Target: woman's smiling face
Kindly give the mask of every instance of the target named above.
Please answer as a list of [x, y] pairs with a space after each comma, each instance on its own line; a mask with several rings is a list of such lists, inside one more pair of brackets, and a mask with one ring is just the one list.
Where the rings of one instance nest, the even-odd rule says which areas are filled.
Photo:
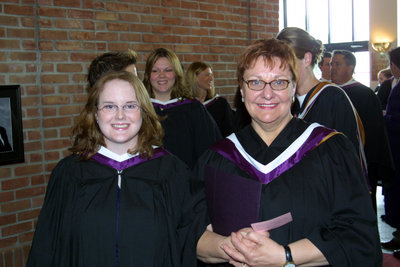
[[197, 86], [199, 90], [203, 90], [207, 91], [212, 89], [214, 78], [212, 70], [209, 68], [207, 68], [201, 72], [197, 75]]
[[[142, 125], [142, 118], [141, 109], [123, 109], [123, 106], [128, 105], [131, 107], [134, 105], [140, 106], [136, 96], [135, 90], [132, 84], [127, 81], [118, 79], [114, 79], [105, 83], [102, 91], [99, 96], [98, 105], [98, 110], [96, 114], [96, 118], [101, 132], [103, 133], [106, 145], [107, 148], [117, 154], [124, 154], [130, 149], [136, 148], [139, 131]], [[107, 112], [107, 108], [114, 105], [118, 106], [118, 110], [115, 112]]]
[[[249, 89], [246, 83], [242, 82], [241, 93], [244, 99], [244, 103], [248, 112], [252, 119], [252, 122], [263, 128], [274, 127], [285, 125], [291, 118], [291, 111], [292, 98], [294, 94], [294, 86], [292, 82], [290, 82], [287, 88], [279, 91], [275, 90], [272, 90], [270, 84], [266, 84], [264, 90], [256, 91]], [[274, 67], [268, 66], [263, 57], [258, 57], [249, 69], [245, 70], [243, 77], [244, 80], [261, 80], [266, 82], [270, 82], [274, 80], [287, 80], [291, 81], [292, 75], [287, 65], [285, 69], [281, 69], [281, 60], [277, 57], [273, 58]]]
[[160, 57], [155, 63], [151, 71], [150, 80], [151, 85], [156, 99], [164, 101], [170, 100], [171, 96], [171, 92], [175, 83], [175, 73], [173, 67], [170, 62], [166, 57]]

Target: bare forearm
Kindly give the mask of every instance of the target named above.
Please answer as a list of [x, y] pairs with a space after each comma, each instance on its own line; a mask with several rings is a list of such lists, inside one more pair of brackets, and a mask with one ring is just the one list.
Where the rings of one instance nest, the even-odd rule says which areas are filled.
[[289, 245], [291, 249], [293, 259], [297, 266], [316, 266], [327, 265], [329, 264], [326, 259], [324, 255], [321, 252], [312, 242], [307, 239], [302, 239], [297, 241], [290, 244]]
[[220, 263], [229, 261], [229, 258], [221, 248], [221, 244], [225, 241], [227, 237], [222, 236], [208, 230], [206, 230], [201, 237], [198, 242], [197, 247], [197, 258], [202, 261], [206, 263]]

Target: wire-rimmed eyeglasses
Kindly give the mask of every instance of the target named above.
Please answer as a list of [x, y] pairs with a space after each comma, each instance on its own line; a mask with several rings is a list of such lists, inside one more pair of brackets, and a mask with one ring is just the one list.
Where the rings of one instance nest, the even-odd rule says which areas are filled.
[[264, 89], [267, 84], [269, 84], [272, 90], [278, 91], [286, 89], [289, 85], [291, 81], [290, 80], [282, 79], [276, 79], [278, 80], [273, 80], [269, 82], [268, 82], [261, 80], [243, 80], [243, 82], [247, 84], [248, 88], [255, 91], [260, 91]]
[[[117, 113], [120, 107], [120, 106], [113, 104], [107, 104], [101, 107], [97, 107], [97, 109], [104, 112], [105, 113], [109, 114], [113, 114]], [[132, 113], [137, 111], [141, 109], [141, 107], [137, 104], [126, 104], [122, 106], [122, 110], [126, 113]]]

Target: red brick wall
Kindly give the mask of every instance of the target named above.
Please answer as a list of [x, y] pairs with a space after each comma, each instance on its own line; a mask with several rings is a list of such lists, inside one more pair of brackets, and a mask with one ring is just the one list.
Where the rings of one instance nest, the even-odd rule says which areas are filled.
[[273, 37], [278, 31], [278, 0], [151, 0], [132, 1], [61, 0], [38, 0], [32, 1], [6, 0], [0, 2], [0, 85], [21, 84], [21, 90], [25, 163], [0, 166], [0, 266], [24, 266], [37, 219], [43, 200], [49, 174], [57, 162], [67, 154], [67, 149], [70, 144], [70, 129], [86, 98], [85, 90], [87, 66], [96, 55], [107, 51], [135, 49], [139, 56], [138, 68], [140, 78], [142, 76], [146, 57], [152, 49], [163, 46], [170, 48], [176, 52], [185, 67], [195, 60], [203, 60], [212, 64], [216, 79], [217, 92], [231, 100], [236, 86], [235, 71], [237, 56], [251, 40]]

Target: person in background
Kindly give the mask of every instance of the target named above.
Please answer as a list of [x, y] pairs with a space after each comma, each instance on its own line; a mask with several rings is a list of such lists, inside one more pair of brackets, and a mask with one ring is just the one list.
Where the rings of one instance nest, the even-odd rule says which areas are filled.
[[200, 61], [192, 63], [187, 69], [185, 75], [187, 86], [192, 92], [196, 99], [200, 101], [207, 109], [215, 120], [223, 137], [225, 137], [232, 133], [233, 129], [233, 112], [227, 100], [215, 93], [213, 70], [210, 64]]
[[[394, 255], [395, 257], [400, 258], [400, 138], [400, 85], [397, 83], [391, 91], [387, 101], [386, 113], [384, 117], [387, 129], [391, 151], [395, 167], [395, 173], [392, 187], [386, 188], [383, 189], [384, 199], [385, 214], [384, 221], [397, 230], [393, 231], [393, 239], [387, 242], [382, 242], [382, 247], [389, 250], [395, 250]], [[395, 78], [400, 78], [400, 47], [397, 47], [389, 52], [390, 67]]]
[[385, 81], [392, 78], [393, 77], [392, 72], [389, 67], [384, 69], [380, 70], [377, 75], [378, 83], [377, 87], [374, 90], [375, 94], [377, 94], [380, 89], [380, 87], [384, 81]]
[[161, 121], [165, 134], [163, 141], [164, 147], [169, 151], [187, 163], [189, 167], [193, 167], [198, 157], [211, 145], [218, 140], [222, 138], [219, 130], [214, 120], [204, 106], [198, 101], [194, 99], [191, 90], [185, 86], [184, 76], [180, 61], [174, 52], [166, 48], [159, 48], [152, 51], [148, 57], [146, 63], [143, 82], [146, 87], [156, 111], [158, 115], [164, 119]]
[[365, 136], [365, 144], [364, 148], [367, 165], [369, 182], [371, 189], [371, 196], [375, 211], [377, 209], [376, 204], [376, 188], [379, 181], [384, 187], [389, 185], [393, 177], [394, 171], [393, 161], [390, 150], [387, 132], [378, 98], [370, 88], [356, 81], [353, 77], [354, 70], [356, 65], [356, 58], [352, 52], [344, 50], [334, 50], [331, 61], [331, 77], [332, 81], [341, 87], [348, 95], [360, 116], [364, 128]]
[[237, 87], [234, 98], [233, 105], [235, 109], [233, 120], [233, 132], [236, 132], [240, 130], [246, 126], [251, 123], [251, 118], [246, 109], [242, 100], [243, 99], [240, 92], [240, 87]]
[[277, 39], [288, 42], [294, 50], [298, 61], [299, 77], [296, 90], [296, 100], [292, 108], [292, 113], [296, 116], [309, 122], [317, 122], [325, 126], [343, 133], [350, 139], [358, 152], [360, 157], [360, 165], [363, 161], [363, 127], [358, 115], [349, 98], [343, 90], [335, 84], [328, 82], [322, 82], [317, 79], [313, 71], [314, 67], [323, 53], [324, 47], [321, 41], [317, 40], [304, 30], [296, 27], [287, 27], [277, 34]]
[[[197, 248], [198, 258], [206, 263], [230, 263], [236, 266], [318, 266], [369, 266], [380, 267], [382, 263], [382, 252], [380, 247], [376, 216], [371, 205], [366, 181], [354, 146], [345, 135], [316, 123], [310, 123], [292, 116], [291, 106], [297, 85], [297, 58], [288, 43], [274, 39], [256, 41], [244, 50], [238, 61], [237, 78], [245, 106], [251, 118], [251, 124], [215, 144], [203, 154], [196, 169], [198, 176], [204, 179], [207, 203], [211, 224], [199, 240]], [[279, 218], [279, 226], [272, 227], [269, 220]]]
[[[384, 81], [380, 84], [378, 92], [376, 93], [378, 97], [381, 104], [383, 115], [385, 115], [388, 98], [393, 87], [399, 82], [400, 76], [395, 77], [397, 76], [392, 72], [392, 68], [391, 64], [395, 64], [394, 63], [390, 63], [390, 68], [391, 71], [393, 75], [392, 77]], [[389, 62], [394, 62], [398, 59], [390, 59], [390, 53], [389, 56]]]
[[91, 90], [86, 104], [73, 130], [73, 145], [70, 150], [73, 154], [61, 160], [52, 172], [27, 263], [27, 267], [114, 266], [196, 266], [196, 241], [203, 232], [203, 228], [195, 229], [196, 225], [195, 220], [201, 220], [195, 213], [196, 198], [191, 194], [196, 192], [195, 183], [191, 183], [191, 174], [186, 165], [161, 147], [163, 131], [145, 88], [140, 79], [131, 73], [124, 71], [108, 73], [99, 78]]
[[136, 52], [132, 50], [128, 50], [127, 52], [107, 52], [98, 56], [94, 59], [92, 61], [89, 67], [87, 78], [88, 82], [88, 89], [94, 86], [97, 80], [104, 74], [110, 71], [118, 71], [125, 70], [130, 72], [137, 76], [136, 64], [137, 62], [137, 56]]
[[321, 71], [321, 76], [320, 81], [329, 81], [331, 80], [330, 73], [330, 64], [331, 56], [332, 56], [330, 52], [324, 52], [322, 57], [318, 64], [318, 66]]
[[7, 132], [5, 128], [1, 126], [0, 127], [0, 152], [3, 152], [12, 151], [12, 148], [8, 140]]

